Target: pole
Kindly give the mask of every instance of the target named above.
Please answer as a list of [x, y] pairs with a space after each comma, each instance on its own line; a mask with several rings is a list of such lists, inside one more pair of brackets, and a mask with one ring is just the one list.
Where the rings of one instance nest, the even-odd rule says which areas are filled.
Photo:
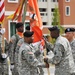
[[[5, 53], [5, 47], [4, 38], [4, 34], [2, 34], [2, 53]], [[2, 26], [2, 28], [3, 28], [3, 27]]]
[[[47, 57], [46, 54], [47, 53], [46, 49], [46, 45], [45, 44], [44, 55], [45, 59]], [[47, 67], [48, 75], [50, 75], [49, 67], [48, 69]], [[44, 36], [44, 41], [46, 39]], [[49, 65], [50, 67], [50, 64]]]
[[[44, 49], [44, 56], [46, 59], [46, 49]], [[49, 67], [48, 69], [47, 67], [48, 75], [50, 75]]]
[[27, 5], [27, 0], [25, 0], [23, 13], [22, 17], [22, 21], [24, 25], [26, 17]]

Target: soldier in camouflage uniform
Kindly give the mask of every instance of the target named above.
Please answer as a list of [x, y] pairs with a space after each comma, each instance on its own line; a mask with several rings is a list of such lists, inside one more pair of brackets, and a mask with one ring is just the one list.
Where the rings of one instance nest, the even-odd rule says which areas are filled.
[[[40, 63], [44, 63], [43, 58], [43, 53], [41, 49], [40, 50], [41, 41], [34, 43], [32, 43], [32, 47], [33, 46], [35, 51], [34, 52], [35, 55], [37, 59]], [[44, 72], [42, 67], [39, 67], [40, 72], [39, 75], [44, 75]]]
[[[18, 53], [19, 49], [22, 44], [23, 42], [24, 44], [24, 38], [23, 38], [19, 40], [17, 44], [16, 50], [14, 51], [16, 51], [15, 54], [16, 68], [17, 68], [18, 60]], [[43, 56], [43, 53], [39, 54], [37, 52], [36, 57], [37, 58], [39, 62], [43, 62], [43, 58], [42, 60]], [[40, 46], [39, 48], [40, 43], [40, 42], [34, 46], [33, 45], [33, 44], [31, 45], [35, 48], [34, 50], [37, 50], [39, 52], [38, 50], [40, 50]], [[44, 75], [43, 69], [40, 67], [40, 75]], [[27, 26], [26, 29], [26, 31], [30, 31], [30, 26]], [[34, 51], [34, 52], [35, 52], [36, 51]]]
[[[42, 42], [40, 42], [36, 44], [35, 45], [31, 44], [32, 47], [34, 47], [34, 51], [33, 51], [38, 61], [41, 63], [43, 62], [44, 64], [43, 59], [43, 54], [40, 50], [40, 43]], [[18, 55], [20, 46], [24, 43], [24, 38], [23, 38], [19, 40], [17, 44], [15, 55], [16, 67], [17, 69], [18, 59]], [[39, 66], [40, 71], [40, 75], [44, 75], [44, 72], [42, 68], [40, 67]], [[36, 53], [36, 51], [37, 51], [37, 52]], [[39, 51], [40, 51], [40, 52], [39, 53]]]
[[18, 67], [17, 69], [18, 63], [18, 57], [19, 49], [22, 44], [24, 41], [24, 39], [22, 37], [17, 43], [17, 45], [15, 51], [15, 58], [14, 71], [14, 75], [19, 75], [18, 73], [18, 69], [17, 71]]
[[9, 44], [9, 55], [11, 62], [11, 64], [14, 64], [15, 62], [15, 51], [16, 45], [19, 39], [23, 37], [23, 23], [20, 22], [16, 24], [16, 28], [17, 30], [16, 34], [11, 37]]
[[[33, 35], [32, 37], [33, 33], [34, 32], [24, 32], [24, 42], [21, 46], [19, 50], [18, 57], [18, 69], [19, 75], [25, 75], [23, 74], [30, 75], [40, 75], [39, 67], [42, 67], [40, 66], [44, 67], [48, 66], [49, 67], [48, 65], [44, 66], [46, 65], [40, 65], [41, 63], [40, 64], [38, 60], [37, 60], [35, 55], [37, 55], [37, 51], [35, 51], [33, 46], [31, 44], [33, 41]], [[41, 53], [39, 52], [38, 51], [39, 54], [38, 55]]]
[[[24, 38], [22, 38], [18, 40], [15, 50], [15, 62], [14, 71], [14, 75], [18, 75], [17, 65], [18, 63], [18, 55], [20, 46], [24, 43]], [[25, 31], [30, 31], [30, 26], [26, 26]]]
[[[15, 50], [15, 64], [17, 65], [18, 58], [18, 54], [20, 46], [24, 43], [24, 38], [22, 38], [18, 40]], [[30, 31], [30, 26], [26, 26], [25, 31]]]
[[[16, 62], [15, 61], [15, 51], [17, 44], [18, 40], [22, 38], [23, 38], [23, 32], [24, 28], [23, 27], [23, 23], [20, 22], [16, 24], [16, 30], [17, 30], [16, 34], [13, 35], [10, 40], [9, 45], [9, 55], [11, 63], [11, 68], [13, 75], [15, 74], [16, 70], [14, 67]], [[17, 75], [18, 75], [18, 74], [17, 73]]]
[[[6, 39], [6, 38], [3, 37], [3, 35], [5, 31], [2, 27], [0, 23], [0, 75], [8, 75], [8, 63], [7, 59], [8, 51], [9, 48], [8, 43]], [[5, 53], [3, 53], [3, 48], [4, 50]], [[3, 41], [4, 39], [4, 43], [2, 43]]]
[[[56, 41], [54, 45], [53, 51], [54, 53], [54, 57], [50, 59], [51, 58], [44, 58], [44, 60], [46, 63], [50, 63], [55, 64], [55, 75], [75, 75], [75, 68], [73, 59], [72, 52], [70, 45], [67, 39], [59, 35], [60, 31], [60, 29], [56, 26], [52, 27], [48, 29], [51, 31], [51, 37], [56, 39]], [[50, 48], [52, 49], [52, 47], [50, 47], [52, 45], [48, 45], [50, 44], [46, 42], [46, 46], [47, 44], [49, 49]]]
[[65, 35], [68, 40], [70, 43], [70, 45], [71, 47], [74, 60], [75, 63], [75, 42], [74, 33], [75, 29], [73, 28], [68, 28], [66, 29], [65, 30], [65, 34], [67, 35]]
[[[43, 53], [41, 51], [40, 55], [38, 52], [37, 54], [38, 50], [40, 50], [40, 46], [41, 40], [40, 42], [34, 45], [32, 43], [32, 45], [35, 49], [34, 48], [35, 51], [33, 52], [37, 51], [36, 53], [37, 53], [36, 55], [35, 53], [37, 59], [38, 59], [39, 62], [43, 62], [43, 58], [42, 60], [43, 56]], [[18, 55], [19, 49], [22, 44], [23, 42], [24, 44], [24, 38], [23, 38], [19, 40], [17, 44], [17, 46], [15, 52], [15, 66], [17, 69], [18, 59]], [[42, 68], [40, 66], [39, 70], [40, 68], [40, 75], [44, 75], [44, 72]], [[26, 31], [30, 31], [30, 26], [26, 26], [25, 32]], [[15, 71], [16, 71], [16, 70], [15, 69]]]

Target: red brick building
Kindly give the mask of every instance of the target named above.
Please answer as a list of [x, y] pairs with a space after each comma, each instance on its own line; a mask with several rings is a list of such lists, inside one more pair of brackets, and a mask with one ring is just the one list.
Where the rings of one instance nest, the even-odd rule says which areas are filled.
[[63, 25], [67, 27], [67, 26], [71, 27], [75, 27], [75, 10], [74, 12], [75, 8], [74, 9], [75, 5], [75, 0], [59, 0], [58, 2], [59, 6], [60, 16], [61, 25]]

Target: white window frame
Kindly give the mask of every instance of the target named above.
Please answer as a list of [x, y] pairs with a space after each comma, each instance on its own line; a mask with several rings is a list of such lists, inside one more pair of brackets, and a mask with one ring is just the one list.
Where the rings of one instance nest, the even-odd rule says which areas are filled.
[[[65, 7], [65, 14], [66, 16], [70, 16], [70, 6], [67, 6]], [[67, 11], [67, 7], [69, 8], [69, 14], [66, 13]]]
[[70, 0], [66, 1], [68, 0], [65, 0], [65, 2], [70, 2]]
[[[11, 36], [10, 38], [10, 30], [11, 32], [10, 27], [10, 22], [13, 22], [10, 20], [8, 20], [8, 27], [9, 33], [8, 31], [9, 36], [8, 38], [10, 41]], [[25, 20], [25, 22], [30, 22], [29, 20]], [[25, 23], [24, 24], [24, 33], [25, 31]], [[19, 21], [12, 21], [17, 23]]]
[[[11, 20], [8, 20], [8, 27], [9, 33], [8, 31], [9, 36], [8, 38], [10, 41], [10, 30], [11, 32], [10, 27], [10, 22], [12, 22]], [[13, 22], [17, 22], [18, 21], [13, 21]]]
[[[29, 20], [25, 20], [25, 22], [29, 22], [31, 21]], [[25, 23], [24, 24], [24, 33], [25, 31]]]
[[18, 0], [14, 0], [16, 1], [10, 0], [7, 1], [10, 3], [18, 3], [20, 1]]

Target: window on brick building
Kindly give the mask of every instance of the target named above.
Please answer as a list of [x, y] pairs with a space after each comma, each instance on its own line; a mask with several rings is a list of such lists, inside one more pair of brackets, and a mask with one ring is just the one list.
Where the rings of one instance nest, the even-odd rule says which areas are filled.
[[45, 8], [39, 8], [40, 12], [46, 12], [48, 10]]
[[65, 2], [70, 2], [70, 0], [65, 0]]
[[66, 6], [65, 9], [65, 14], [66, 16], [70, 16], [70, 6]]
[[57, 0], [51, 0], [51, 2], [57, 2]]
[[16, 33], [16, 29], [15, 25], [16, 27], [16, 22], [10, 22], [10, 35], [9, 33], [10, 37]]
[[51, 12], [54, 12], [55, 8], [51, 8]]
[[43, 22], [44, 27], [46, 24], [47, 26], [47, 22]]
[[47, 2], [47, 0], [42, 0], [42, 2]]
[[47, 0], [38, 0], [38, 2], [47, 2]]
[[18, 0], [8, 0], [9, 3], [18, 3], [20, 1]]
[[44, 13], [40, 13], [41, 16], [44, 16]]
[[47, 13], [40, 13], [41, 16], [47, 16]]

